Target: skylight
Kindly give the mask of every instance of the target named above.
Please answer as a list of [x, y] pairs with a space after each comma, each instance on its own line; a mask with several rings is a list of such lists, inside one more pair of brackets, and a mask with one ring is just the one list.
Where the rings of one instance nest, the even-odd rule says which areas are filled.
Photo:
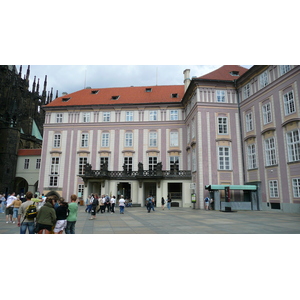
[[93, 90], [92, 89], [91, 94], [98, 94], [99, 90]]
[[70, 97], [68, 98], [62, 98], [62, 102], [67, 102], [72, 98]]
[[233, 76], [239, 76], [239, 71], [232, 71], [229, 73]]
[[171, 97], [174, 98], [178, 98], [178, 93], [175, 93], [171, 94]]
[[152, 88], [146, 88], [145, 91], [148, 92], [152, 92]]
[[112, 96], [111, 100], [118, 100], [120, 96], [119, 95], [117, 96]]

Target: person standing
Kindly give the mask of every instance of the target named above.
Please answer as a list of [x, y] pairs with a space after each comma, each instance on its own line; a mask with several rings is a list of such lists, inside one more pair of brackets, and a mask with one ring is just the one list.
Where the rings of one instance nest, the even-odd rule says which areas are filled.
[[107, 213], [111, 212], [110, 211], [110, 199], [108, 195], [106, 195], [105, 200], [105, 210], [107, 207]]
[[163, 196], [161, 199], [162, 210], [164, 210], [165, 200]]
[[115, 213], [115, 209], [116, 197], [114, 196], [112, 196], [111, 200], [110, 198], [111, 208], [111, 214], [114, 213]]
[[123, 195], [121, 195], [121, 198], [119, 200], [120, 214], [124, 214], [125, 204], [125, 200]]
[[77, 195], [73, 194], [71, 196], [71, 202], [68, 207], [69, 209], [69, 214], [67, 218], [67, 225], [65, 231], [66, 234], [75, 234], [75, 225], [77, 220], [78, 206], [76, 203], [77, 199]]
[[209, 210], [209, 207], [210, 201], [209, 197], [207, 197], [204, 199], [205, 205], [205, 210]]
[[151, 211], [152, 203], [152, 199], [153, 198], [149, 197], [147, 199], [147, 210], [149, 214]]
[[5, 213], [5, 203], [6, 199], [5, 198], [5, 193], [4, 195], [0, 194], [0, 213]]
[[171, 201], [172, 201], [170, 196], [168, 194], [167, 199], [167, 207], [169, 211], [171, 206]]
[[90, 220], [96, 219], [97, 206], [99, 205], [99, 199], [98, 201], [97, 195], [95, 195], [92, 205], [91, 212], [91, 216]]
[[14, 202], [13, 201], [17, 199], [15, 196], [15, 192], [14, 192], [7, 198], [6, 211], [5, 209], [6, 217], [6, 223], [12, 223], [13, 208], [14, 207], [10, 205]]
[[[35, 224], [34, 219], [29, 219], [25, 218], [27, 209], [29, 206], [34, 204], [36, 203], [32, 201], [33, 193], [30, 191], [28, 191], [25, 195], [26, 201], [23, 203], [21, 205], [18, 211], [18, 222], [17, 224], [19, 228], [20, 226], [20, 234], [26, 234], [26, 230], [28, 229], [29, 234], [34, 234]], [[21, 219], [22, 217], [23, 219], [22, 223], [20, 223]]]
[[44, 230], [46, 235], [52, 233], [52, 231], [56, 223], [56, 214], [54, 209], [54, 205], [55, 201], [52, 197], [47, 197], [45, 203], [40, 209], [37, 214], [36, 222], [37, 230], [38, 234], [42, 234]]
[[67, 224], [67, 219], [66, 221], [69, 212], [68, 205], [69, 204], [62, 199], [60, 199], [59, 201], [58, 199], [59, 206], [55, 209], [56, 215], [56, 222], [54, 230], [54, 234], [62, 234]]
[[151, 202], [152, 206], [151, 207], [153, 211], [155, 211], [154, 207], [155, 205], [155, 199], [152, 195], [151, 197]]
[[22, 203], [22, 201], [21, 201], [19, 196], [17, 196], [16, 200], [14, 200], [11, 204], [7, 206], [7, 208], [12, 207], [13, 209], [13, 213], [12, 220], [13, 218], [13, 223], [16, 223], [18, 216], [18, 211]]

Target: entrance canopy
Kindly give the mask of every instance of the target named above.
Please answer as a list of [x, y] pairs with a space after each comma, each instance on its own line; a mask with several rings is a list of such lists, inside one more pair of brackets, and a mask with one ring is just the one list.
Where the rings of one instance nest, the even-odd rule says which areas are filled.
[[257, 190], [257, 186], [255, 185], [206, 185], [205, 188], [206, 189], [210, 191], [215, 190], [225, 190], [225, 187], [229, 187], [231, 191], [232, 190], [246, 190], [255, 191]]

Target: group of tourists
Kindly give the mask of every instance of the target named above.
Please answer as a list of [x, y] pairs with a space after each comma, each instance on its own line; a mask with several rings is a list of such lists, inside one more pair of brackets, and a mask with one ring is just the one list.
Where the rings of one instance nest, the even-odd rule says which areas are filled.
[[[75, 234], [75, 224], [77, 220], [77, 215], [78, 207], [76, 194], [70, 196], [71, 203], [66, 202], [63, 197], [59, 198], [55, 196], [46, 197], [43, 195], [38, 198], [36, 194], [34, 197], [32, 192], [28, 191], [25, 195], [24, 201], [21, 201], [18, 196], [16, 198], [15, 193], [9, 195], [6, 200], [0, 197], [2, 199], [1, 210], [5, 207], [6, 219], [6, 223], [17, 223], [17, 226], [20, 227], [20, 234], [26, 234], [27, 228], [29, 234], [35, 234], [33, 233], [42, 234], [42, 233], [49, 234], [53, 233], [56, 234], [61, 234], [65, 231], [66, 234]], [[3, 202], [5, 206], [2, 206]]]
[[[154, 212], [155, 211], [154, 207], [156, 206], [156, 202], [154, 197], [150, 195], [149, 195], [147, 199], [146, 200], [146, 207], [149, 214], [151, 212], [151, 208]], [[167, 199], [166, 201], [163, 196], [161, 199], [161, 206], [163, 211], [164, 209], [164, 207], [167, 202], [167, 207], [169, 211], [171, 207], [171, 202], [172, 202], [171, 198], [168, 194]]]

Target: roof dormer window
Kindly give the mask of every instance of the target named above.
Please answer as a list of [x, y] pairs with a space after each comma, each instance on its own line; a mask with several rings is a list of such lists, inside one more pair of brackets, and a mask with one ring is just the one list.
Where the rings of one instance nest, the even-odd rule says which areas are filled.
[[117, 96], [112, 96], [111, 100], [117, 100], [121, 97], [119, 95]]
[[171, 98], [178, 98], [178, 93], [172, 93], [171, 96]]
[[67, 102], [72, 98], [70, 97], [66, 98], [62, 98], [62, 102]]
[[148, 92], [152, 92], [152, 88], [146, 88], [145, 91]]
[[91, 94], [98, 94], [99, 90], [93, 90], [92, 89]]
[[235, 76], [239, 76], [239, 71], [232, 71], [231, 70], [230, 75]]

